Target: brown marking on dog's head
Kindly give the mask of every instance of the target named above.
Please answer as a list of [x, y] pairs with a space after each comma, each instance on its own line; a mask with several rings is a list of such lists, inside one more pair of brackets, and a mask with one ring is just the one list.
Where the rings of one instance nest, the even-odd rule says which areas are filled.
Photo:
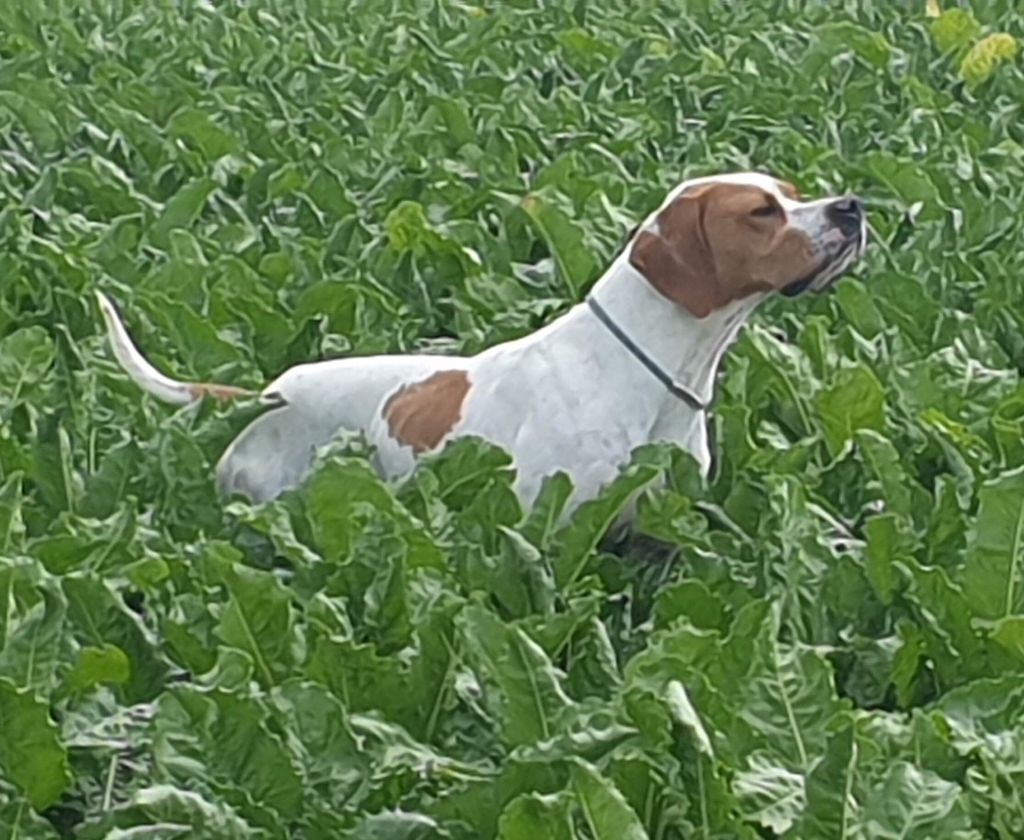
[[420, 382], [402, 386], [386, 400], [382, 412], [392, 438], [401, 444], [409, 446], [418, 454], [435, 448], [459, 421], [463, 404], [470, 387], [469, 375], [463, 370], [439, 371]]
[[780, 192], [785, 197], [794, 201], [799, 201], [801, 197], [799, 190], [790, 182], [779, 179], [775, 179]]
[[684, 191], [657, 215], [653, 229], [642, 230], [635, 239], [629, 258], [631, 265], [662, 294], [701, 319], [730, 302], [758, 292], [776, 291], [814, 272], [818, 259], [808, 234], [789, 224], [786, 212], [775, 195], [755, 185], [723, 182], [697, 185]]
[[234, 386], [211, 383], [192, 383], [187, 386], [191, 400], [198, 400], [207, 396], [222, 402], [229, 401], [241, 397], [254, 396], [255, 392]]

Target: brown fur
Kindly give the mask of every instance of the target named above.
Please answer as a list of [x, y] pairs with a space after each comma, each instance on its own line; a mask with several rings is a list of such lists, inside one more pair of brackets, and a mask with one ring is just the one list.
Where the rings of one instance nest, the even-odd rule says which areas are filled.
[[255, 392], [234, 386], [211, 383], [193, 383], [188, 386], [190, 395], [193, 400], [198, 400], [205, 396], [224, 402], [247, 396], [254, 396]]
[[788, 199], [796, 201], [800, 200], [800, 192], [792, 183], [785, 181], [777, 180], [779, 191]]
[[459, 421], [464, 400], [470, 389], [469, 375], [461, 369], [437, 372], [421, 382], [403, 386], [388, 398], [382, 409], [382, 417], [387, 421], [390, 434], [397, 441], [412, 448], [417, 454], [430, 450], [437, 446]]
[[[659, 292], [701, 318], [730, 302], [757, 292], [777, 290], [811, 273], [816, 266], [813, 249], [807, 235], [788, 225], [784, 211], [774, 196], [756, 186], [716, 183], [688, 189], [660, 212], [657, 218], [657, 233], [645, 229], [636, 237], [629, 261]], [[770, 207], [775, 211], [769, 215], [754, 215], [755, 211]]]

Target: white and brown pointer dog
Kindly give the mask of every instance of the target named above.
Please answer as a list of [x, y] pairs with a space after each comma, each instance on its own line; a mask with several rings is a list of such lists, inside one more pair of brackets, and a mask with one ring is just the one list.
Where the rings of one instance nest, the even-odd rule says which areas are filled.
[[[826, 289], [861, 256], [868, 233], [861, 201], [850, 195], [803, 202], [791, 185], [760, 173], [741, 173], [683, 181], [643, 223], [583, 302], [532, 335], [495, 346], [472, 357], [404, 355], [338, 359], [294, 366], [268, 385], [262, 394], [278, 404], [253, 421], [233, 442], [219, 461], [216, 474], [221, 491], [263, 502], [300, 483], [310, 470], [316, 451], [341, 430], [363, 432], [375, 449], [376, 466], [383, 476], [394, 479], [411, 471], [418, 455], [435, 451], [454, 438], [474, 434], [505, 448], [515, 460], [517, 491], [525, 507], [531, 505], [545, 476], [561, 469], [576, 487], [570, 508], [596, 496], [629, 460], [634, 448], [652, 442], [671, 442], [690, 452], [706, 472], [710, 463], [706, 423], [717, 368], [726, 349], [757, 305], [774, 291], [789, 295]], [[176, 381], [154, 369], [135, 347], [109, 299], [98, 294], [115, 356], [129, 376], [142, 388], [163, 401], [182, 405], [208, 396], [226, 399], [250, 393], [230, 386]]]

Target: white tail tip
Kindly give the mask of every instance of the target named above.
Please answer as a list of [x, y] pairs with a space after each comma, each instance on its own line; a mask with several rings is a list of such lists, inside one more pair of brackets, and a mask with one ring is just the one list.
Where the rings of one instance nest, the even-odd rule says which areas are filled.
[[96, 291], [97, 300], [106, 325], [110, 345], [118, 362], [131, 379], [141, 388], [161, 400], [172, 404], [183, 405], [193, 401], [196, 397], [195, 388], [192, 384], [172, 379], [161, 373], [147, 361], [132, 341], [112, 302], [101, 291]]

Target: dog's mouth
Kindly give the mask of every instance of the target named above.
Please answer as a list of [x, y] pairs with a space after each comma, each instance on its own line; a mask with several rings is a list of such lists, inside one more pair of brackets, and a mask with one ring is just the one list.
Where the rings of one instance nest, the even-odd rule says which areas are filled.
[[863, 254], [866, 248], [868, 236], [867, 225], [862, 223], [859, 230], [835, 240], [826, 247], [826, 254], [822, 262], [814, 271], [782, 288], [781, 293], [787, 297], [794, 297], [806, 291], [821, 293], [832, 287], [853, 265]]

